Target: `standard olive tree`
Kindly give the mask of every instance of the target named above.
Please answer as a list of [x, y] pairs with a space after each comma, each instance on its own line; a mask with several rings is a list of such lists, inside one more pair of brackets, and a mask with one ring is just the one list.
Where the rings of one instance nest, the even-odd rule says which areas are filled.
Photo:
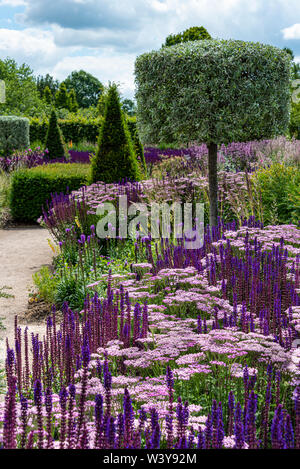
[[289, 122], [290, 80], [290, 60], [288, 54], [278, 48], [257, 43], [229, 40], [203, 40], [167, 47], [139, 56], [135, 64], [137, 111], [137, 122], [140, 138], [144, 144], [203, 142], [207, 144], [209, 152], [209, 175], [210, 225], [214, 227], [217, 223], [217, 153], [218, 144], [268, 138], [285, 133]]

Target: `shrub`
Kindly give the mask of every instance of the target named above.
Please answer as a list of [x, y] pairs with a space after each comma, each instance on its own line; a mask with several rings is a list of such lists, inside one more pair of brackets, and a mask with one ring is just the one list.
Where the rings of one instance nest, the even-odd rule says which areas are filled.
[[40, 166], [29, 169], [24, 169], [14, 172], [11, 179], [10, 207], [13, 218], [19, 221], [35, 222], [42, 213], [42, 206], [46, 207], [47, 201], [51, 199], [51, 194], [71, 191], [77, 189], [86, 183], [90, 169], [88, 165], [82, 164], [68, 164], [56, 163], [51, 165]]
[[294, 103], [292, 104], [291, 113], [291, 118], [290, 122], [289, 131], [290, 135], [296, 138], [296, 139], [300, 139], [300, 103]]
[[260, 191], [264, 220], [262, 221], [266, 224], [287, 224], [292, 222], [298, 224], [300, 217], [300, 169], [295, 166], [285, 166], [279, 163], [274, 163], [269, 168], [257, 170], [252, 177], [253, 181]]
[[[77, 143], [84, 140], [95, 144], [99, 135], [99, 130], [103, 119], [102, 117], [94, 118], [85, 118], [87, 117], [73, 115], [67, 119], [58, 119], [58, 123], [66, 142], [73, 141], [71, 142]], [[40, 120], [36, 118], [30, 119], [30, 142], [40, 141], [44, 142], [46, 137], [48, 126], [48, 119]]]
[[119, 94], [116, 85], [111, 85], [108, 91], [105, 110], [104, 119], [100, 131], [97, 151], [95, 156], [92, 160], [92, 182], [103, 181], [108, 183], [113, 182], [117, 182], [122, 179], [140, 180], [140, 173], [138, 164], [128, 128], [121, 108]]
[[137, 91], [137, 120], [140, 137], [144, 144], [199, 142], [207, 144], [209, 150], [210, 224], [216, 226], [217, 220], [217, 145], [234, 141], [248, 141], [254, 139], [270, 138], [276, 135], [285, 134], [289, 121], [290, 85], [290, 57], [282, 49], [257, 43], [228, 40], [203, 40], [184, 43], [144, 54], [137, 58], [135, 68]]
[[48, 158], [53, 159], [68, 157], [68, 154], [62, 133], [59, 127], [55, 110], [53, 109], [50, 117], [48, 129], [46, 137], [45, 145], [48, 150]]
[[39, 296], [40, 297], [47, 302], [53, 304], [54, 300], [55, 290], [58, 282], [57, 279], [49, 269], [47, 266], [43, 266], [39, 272], [34, 273], [32, 277], [35, 285], [38, 290]]
[[12, 116], [0, 116], [0, 150], [3, 155], [6, 156], [12, 153], [13, 149], [14, 150], [25, 148], [29, 146], [29, 121], [27, 118]]

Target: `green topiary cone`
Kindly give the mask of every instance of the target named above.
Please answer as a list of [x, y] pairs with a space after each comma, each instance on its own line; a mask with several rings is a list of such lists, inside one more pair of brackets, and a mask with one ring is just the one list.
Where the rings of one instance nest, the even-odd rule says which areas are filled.
[[62, 133], [59, 127], [55, 110], [53, 108], [50, 118], [47, 132], [46, 137], [45, 145], [48, 150], [48, 157], [51, 159], [68, 158], [68, 153], [63, 137]]
[[130, 134], [121, 109], [120, 100], [117, 86], [114, 84], [109, 87], [105, 108], [104, 119], [100, 129], [98, 144], [98, 148], [95, 156], [92, 161], [92, 169], [91, 174], [92, 182], [103, 181], [108, 183], [117, 182], [123, 179], [128, 179], [138, 181], [141, 177], [139, 166], [135, 153], [133, 144], [131, 140]]

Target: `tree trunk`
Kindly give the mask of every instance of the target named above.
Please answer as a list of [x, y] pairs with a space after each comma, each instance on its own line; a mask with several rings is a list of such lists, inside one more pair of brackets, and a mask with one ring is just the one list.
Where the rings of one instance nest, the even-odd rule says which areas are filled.
[[210, 226], [217, 226], [218, 210], [218, 188], [217, 165], [217, 148], [218, 150], [217, 144], [211, 142], [208, 146], [208, 159], [209, 181], [209, 189], [210, 211]]

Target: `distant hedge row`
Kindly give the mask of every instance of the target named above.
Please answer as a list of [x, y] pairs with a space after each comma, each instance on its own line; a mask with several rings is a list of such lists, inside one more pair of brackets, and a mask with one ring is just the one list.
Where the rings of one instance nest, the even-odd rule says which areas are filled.
[[[96, 143], [98, 138], [100, 126], [103, 118], [100, 116], [99, 118], [89, 119], [81, 117], [69, 119], [59, 119], [58, 122], [64, 137], [66, 143], [70, 141], [77, 143], [84, 140], [92, 143]], [[44, 120], [42, 121], [37, 118], [32, 118], [30, 121], [30, 142], [39, 141], [45, 142], [48, 125], [48, 120]], [[127, 123], [132, 136], [134, 134], [136, 127], [136, 117], [127, 117]]]
[[17, 171], [12, 174], [10, 198], [10, 206], [12, 215], [14, 219], [19, 221], [34, 222], [42, 215], [42, 207], [46, 207], [47, 201], [51, 201], [51, 194], [58, 193], [62, 193], [66, 194], [68, 190], [71, 191], [79, 189], [82, 185], [86, 185], [90, 171], [90, 166], [85, 164], [69, 164], [55, 163]]
[[[97, 141], [100, 126], [102, 121], [102, 117], [96, 119], [76, 118], [63, 120], [59, 118], [58, 122], [63, 134], [65, 141], [67, 142], [71, 141], [75, 143], [85, 140], [93, 143]], [[30, 142], [39, 141], [45, 142], [48, 125], [48, 120], [44, 120], [42, 121], [37, 118], [30, 119]]]

